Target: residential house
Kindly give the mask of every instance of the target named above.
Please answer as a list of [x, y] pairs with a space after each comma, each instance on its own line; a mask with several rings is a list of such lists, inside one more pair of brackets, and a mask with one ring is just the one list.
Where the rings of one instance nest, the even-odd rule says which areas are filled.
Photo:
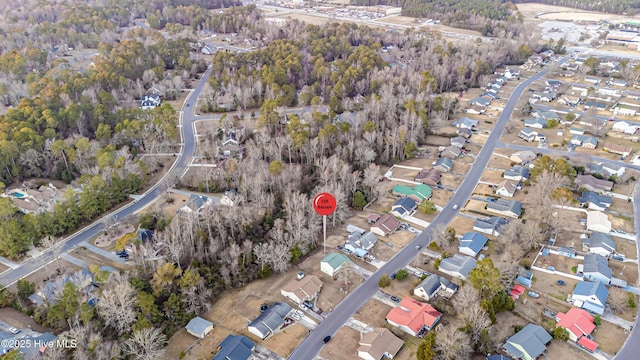
[[533, 282], [533, 273], [530, 271], [525, 269], [521, 269], [520, 272], [516, 278], [516, 281], [521, 284], [527, 287], [531, 287]]
[[601, 81], [601, 79], [600, 78], [592, 77], [585, 77], [584, 81], [589, 83], [592, 84], [596, 85], [600, 83]]
[[452, 126], [459, 128], [473, 129], [477, 127], [478, 123], [478, 120], [471, 119], [467, 117], [463, 117], [463, 118], [453, 121]]
[[531, 98], [542, 101], [543, 102], [550, 102], [556, 99], [558, 93], [554, 92], [534, 92], [531, 97]]
[[573, 135], [570, 142], [573, 145], [580, 146], [591, 149], [595, 149], [597, 147], [598, 141], [595, 137], [587, 135]]
[[540, 118], [546, 121], [547, 120], [558, 120], [559, 118], [558, 114], [557, 113], [553, 111], [549, 111], [533, 110], [532, 112], [531, 110], [531, 115], [536, 118]]
[[505, 180], [499, 184], [498, 185], [496, 189], [496, 194], [502, 196], [509, 197], [513, 197], [517, 189], [518, 185], [516, 182], [509, 180]]
[[201, 50], [202, 54], [207, 55], [211, 55], [215, 53], [215, 50], [210, 47], [211, 46], [206, 45], [201, 48]]
[[570, 130], [570, 134], [573, 135], [579, 135], [581, 136], [585, 134], [585, 129], [575, 127], [571, 127]]
[[594, 254], [588, 254], [584, 256], [584, 260], [583, 264], [579, 265], [577, 270], [577, 274], [582, 274], [584, 280], [591, 281], [600, 282], [606, 285], [610, 284], [612, 277], [612, 271], [608, 264], [607, 259], [602, 256]]
[[606, 180], [597, 179], [591, 175], [578, 175], [575, 179], [575, 183], [579, 188], [583, 188], [589, 191], [600, 192], [607, 191], [611, 191], [613, 187], [614, 183], [610, 181]]
[[43, 284], [45, 285], [27, 298], [35, 305], [41, 305], [47, 303], [51, 304], [62, 294], [65, 284], [69, 282], [76, 286], [79, 290], [88, 291], [93, 282], [93, 274], [88, 269], [84, 268], [69, 275], [65, 274], [52, 281]]
[[263, 311], [261, 314], [248, 324], [248, 331], [262, 339], [264, 339], [278, 330], [283, 324], [285, 319], [292, 309], [292, 307], [286, 303], [282, 302], [276, 302]]
[[494, 100], [499, 98], [499, 97], [496, 90], [491, 89], [491, 90], [488, 91], [482, 94], [481, 93], [481, 97], [491, 99], [489, 100]]
[[610, 110], [614, 116], [627, 116], [631, 117], [636, 115], [638, 111], [638, 109], [633, 107], [624, 105], [619, 103], [618, 103], [610, 109]]
[[580, 117], [577, 122], [581, 125], [589, 127], [593, 129], [595, 130], [593, 131], [598, 131], [602, 129], [607, 125], [607, 121], [606, 120], [602, 120], [594, 117], [590, 117], [586, 116], [588, 117]]
[[625, 158], [630, 155], [632, 151], [633, 151], [631, 147], [627, 147], [623, 145], [609, 142], [608, 142], [603, 145], [603, 150], [611, 153], [618, 154]]
[[640, 124], [626, 121], [617, 121], [613, 124], [612, 129], [614, 131], [621, 132], [625, 134], [632, 135], [636, 134], [640, 128]]
[[213, 360], [248, 360], [251, 356], [255, 347], [255, 343], [245, 336], [235, 335], [229, 334], [218, 346], [216, 355], [213, 358]]
[[601, 165], [604, 171], [604, 173], [611, 175], [616, 175], [614, 176], [621, 177], [625, 172], [625, 166], [614, 164], [616, 163], [608, 162], [602, 162]]
[[487, 360], [511, 360], [510, 358], [504, 355], [498, 354], [493, 354], [495, 355], [491, 355], [487, 356]]
[[458, 136], [450, 139], [451, 146], [453, 146], [459, 148], [463, 148], [466, 143], [467, 139], [461, 136]]
[[478, 255], [478, 254], [487, 243], [487, 238], [479, 233], [475, 232], [467, 232], [459, 241], [459, 251], [460, 253], [474, 257]]
[[308, 275], [300, 279], [295, 279], [286, 284], [281, 290], [281, 294], [294, 302], [294, 303], [301, 304], [305, 301], [313, 301], [317, 296], [323, 285], [322, 281], [314, 275]]
[[523, 121], [525, 127], [536, 128], [540, 129], [545, 128], [546, 128], [547, 121], [541, 118], [528, 118]]
[[514, 301], [518, 300], [521, 295], [526, 291], [526, 288], [521, 285], [516, 284], [516, 285], [513, 286], [511, 291], [509, 295]]
[[383, 328], [375, 328], [374, 330], [363, 335], [362, 335], [359, 343], [358, 354], [359, 358], [369, 360], [393, 359], [402, 347], [404, 343], [404, 341], [393, 334], [390, 330]]
[[440, 156], [446, 158], [453, 160], [457, 158], [461, 155], [462, 152], [460, 148], [455, 146], [447, 146], [440, 154]]
[[486, 107], [490, 105], [491, 104], [491, 100], [481, 97], [477, 97], [469, 101], [469, 104], [472, 106]]
[[607, 215], [601, 212], [597, 211], [587, 211], [587, 230], [600, 232], [605, 233], [610, 233], [611, 229], [611, 221], [609, 220]]
[[377, 237], [371, 232], [364, 233], [364, 232], [355, 231], [349, 233], [347, 240], [344, 247], [358, 257], [363, 258], [368, 252], [374, 246], [377, 241]]
[[414, 181], [417, 182], [432, 186], [437, 186], [440, 182], [441, 177], [443, 172], [433, 168], [428, 170], [421, 170], [416, 176]]
[[582, 196], [578, 200], [581, 206], [586, 207], [590, 209], [599, 211], [603, 211], [611, 206], [612, 202], [612, 198], [592, 191], [585, 191], [587, 192], [582, 192]]
[[477, 219], [474, 223], [473, 230], [481, 232], [487, 234], [496, 236], [500, 235], [499, 231], [500, 227], [507, 224], [507, 220], [501, 217], [496, 216], [492, 216], [484, 219]]
[[456, 134], [460, 136], [468, 139], [472, 134], [473, 133], [471, 129], [467, 128], [460, 128], [456, 130]]
[[418, 205], [416, 201], [409, 197], [405, 197], [397, 200], [392, 206], [391, 210], [391, 214], [398, 217], [402, 217], [406, 215], [410, 215], [417, 207]]
[[543, 354], [546, 350], [546, 345], [552, 340], [552, 336], [541, 326], [534, 324], [529, 324], [514, 335], [507, 339], [503, 347], [503, 349], [515, 359], [532, 360]]
[[557, 327], [563, 328], [567, 330], [569, 334], [569, 338], [571, 341], [578, 342], [583, 337], [589, 338], [595, 329], [594, 317], [585, 310], [576, 308], [570, 308], [567, 313], [559, 312], [556, 315]]
[[219, 199], [203, 195], [194, 194], [190, 194], [186, 205], [185, 205], [178, 210], [178, 214], [183, 213], [196, 213], [200, 214], [205, 208], [219, 204], [221, 203]]
[[472, 105], [463, 110], [463, 112], [470, 114], [480, 115], [485, 113], [485, 109], [483, 107], [476, 105]]
[[519, 201], [513, 200], [508, 200], [500, 198], [493, 202], [489, 202], [486, 207], [487, 211], [510, 217], [515, 218], [519, 218], [522, 213], [522, 205]]
[[505, 170], [502, 177], [507, 180], [511, 180], [519, 182], [524, 181], [529, 179], [529, 168], [527, 168], [523, 166], [512, 166], [509, 170]]
[[562, 82], [558, 80], [546, 80], [546, 84], [547, 86], [555, 89], [556, 91], [562, 84]]
[[476, 260], [472, 257], [459, 254], [454, 254], [453, 257], [442, 259], [438, 268], [439, 271], [445, 274], [462, 279], [462, 280], [466, 280], [471, 270], [473, 270], [476, 266]]
[[442, 172], [450, 172], [453, 167], [453, 163], [451, 159], [444, 157], [445, 158], [440, 158], [434, 163], [433, 168]]
[[385, 236], [389, 235], [393, 233], [398, 229], [400, 225], [400, 221], [395, 217], [391, 215], [387, 214], [383, 214], [377, 218], [370, 228], [370, 231], [376, 235]]
[[220, 201], [222, 205], [230, 206], [234, 206], [237, 197], [237, 193], [236, 189], [230, 189], [232, 190], [225, 191]]
[[152, 94], [150, 95], [146, 95], [142, 97], [141, 104], [141, 109], [144, 110], [151, 110], [161, 105], [161, 99], [159, 95], [157, 94]]
[[242, 159], [243, 155], [243, 149], [240, 145], [237, 137], [235, 129], [228, 129], [223, 131], [224, 135], [223, 136], [222, 145], [216, 148], [216, 157], [219, 159], [225, 159], [231, 157]]
[[334, 277], [345, 264], [351, 264], [352, 262], [346, 255], [339, 253], [328, 253], [321, 261], [321, 271], [329, 276]]
[[593, 254], [600, 255], [604, 257], [608, 257], [616, 252], [616, 244], [614, 240], [607, 234], [595, 231], [588, 237], [584, 237], [582, 240], [582, 250]]
[[537, 158], [537, 155], [532, 151], [527, 150], [523, 151], [519, 151], [515, 153], [510, 156], [510, 160], [514, 162], [519, 164], [526, 163], [530, 162]]
[[562, 95], [558, 100], [558, 103], [564, 105], [573, 106], [577, 106], [580, 102], [580, 98], [577, 96], [566, 95]]
[[430, 199], [432, 194], [432, 189], [428, 185], [422, 184], [418, 184], [411, 188], [405, 185], [395, 185], [392, 190], [392, 194], [396, 196], [407, 197], [411, 198], [417, 202], [422, 202], [422, 201]]
[[535, 141], [538, 136], [538, 132], [529, 128], [522, 128], [517, 136], [528, 142], [530, 142]]
[[203, 339], [207, 334], [213, 330], [213, 324], [209, 321], [200, 317], [196, 317], [191, 319], [185, 327], [188, 333], [198, 338]]
[[604, 311], [608, 294], [608, 289], [600, 282], [595, 282], [579, 281], [570, 297], [569, 302], [571, 302], [573, 306], [584, 309], [592, 313], [602, 315]]
[[416, 286], [413, 291], [413, 294], [427, 301], [431, 300], [439, 294], [443, 294], [444, 297], [448, 298], [452, 296], [457, 290], [457, 286], [443, 277], [434, 274], [430, 274]]
[[387, 322], [391, 325], [397, 327], [413, 336], [418, 336], [433, 328], [441, 318], [442, 314], [435, 309], [430, 304], [420, 302], [410, 297], [404, 297], [401, 301], [398, 307], [395, 307], [390, 310], [386, 317]]

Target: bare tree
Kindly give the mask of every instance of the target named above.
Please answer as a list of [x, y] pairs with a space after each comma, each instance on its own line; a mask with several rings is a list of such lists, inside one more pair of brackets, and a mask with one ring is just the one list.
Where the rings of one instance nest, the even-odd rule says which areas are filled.
[[476, 289], [470, 284], [468, 283], [460, 287], [455, 298], [454, 299], [454, 303], [459, 310], [464, 309], [468, 304], [477, 303], [480, 301], [480, 294], [477, 289]]
[[136, 321], [136, 313], [134, 308], [136, 303], [137, 298], [135, 289], [131, 285], [127, 275], [121, 275], [117, 272], [113, 272], [110, 276], [107, 282], [103, 288], [96, 306], [99, 314], [104, 320], [106, 325], [115, 329], [119, 335], [130, 333], [132, 324]]
[[469, 340], [469, 336], [454, 326], [446, 326], [442, 330], [437, 332], [436, 339], [435, 349], [438, 354], [436, 358], [444, 360], [456, 360], [469, 358], [470, 353], [472, 350], [471, 344]]
[[432, 241], [436, 243], [440, 249], [444, 249], [446, 246], [450, 245], [450, 241], [451, 239], [450, 235], [447, 231], [445, 223], [440, 223], [431, 229], [431, 233]]
[[623, 312], [628, 309], [628, 293], [622, 289], [615, 287], [611, 287], [609, 291], [609, 295], [607, 299], [607, 303], [613, 313], [619, 313]]
[[477, 343], [480, 341], [481, 337], [482, 330], [487, 329], [491, 325], [491, 321], [488, 316], [487, 312], [482, 308], [479, 302], [474, 302], [476, 303], [467, 304], [462, 313], [462, 318], [473, 343]]
[[163, 349], [166, 338], [160, 329], [156, 328], [145, 328], [135, 332], [125, 343], [124, 350], [126, 354], [130, 355], [132, 359], [141, 360], [151, 360], [162, 359], [164, 355], [164, 349]]

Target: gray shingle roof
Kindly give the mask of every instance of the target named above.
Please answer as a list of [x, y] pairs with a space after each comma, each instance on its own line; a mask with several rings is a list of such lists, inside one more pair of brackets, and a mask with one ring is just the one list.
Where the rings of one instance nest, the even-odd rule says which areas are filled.
[[609, 267], [606, 258], [602, 256], [594, 254], [588, 254], [584, 256], [583, 273], [598, 273], [609, 279], [613, 278], [612, 277], [612, 271]]
[[508, 211], [512, 212], [515, 214], [520, 215], [522, 212], [522, 204], [518, 201], [514, 200], [498, 199], [496, 201], [488, 203], [487, 209], [490, 209], [503, 212]]
[[208, 327], [212, 325], [212, 323], [207, 320], [200, 317], [196, 317], [192, 319], [191, 319], [185, 328], [189, 331], [196, 334], [204, 334], [204, 333]]
[[254, 327], [259, 330], [263, 334], [267, 334], [271, 331], [275, 330], [281, 326], [287, 314], [292, 310], [291, 306], [286, 303], [278, 302], [267, 308], [262, 314], [261, 314], [251, 322], [249, 323], [248, 327]]
[[523, 353], [512, 345], [519, 345], [526, 353], [531, 358], [535, 358], [543, 353], [546, 349], [546, 344], [551, 341], [552, 337], [543, 327], [533, 324], [528, 324], [527, 326], [511, 337], [507, 339], [507, 343], [505, 345], [505, 350], [517, 357]]

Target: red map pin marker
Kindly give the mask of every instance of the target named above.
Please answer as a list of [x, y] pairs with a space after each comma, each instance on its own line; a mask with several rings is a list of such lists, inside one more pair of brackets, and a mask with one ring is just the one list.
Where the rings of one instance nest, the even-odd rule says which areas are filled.
[[326, 216], [332, 214], [335, 210], [337, 206], [336, 200], [334, 196], [329, 193], [321, 193], [316, 195], [313, 201], [314, 210], [320, 215]]

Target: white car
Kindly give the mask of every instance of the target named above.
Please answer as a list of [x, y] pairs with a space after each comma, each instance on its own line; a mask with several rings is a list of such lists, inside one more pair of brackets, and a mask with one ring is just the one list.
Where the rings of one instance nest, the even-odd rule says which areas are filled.
[[453, 207], [454, 210], [457, 210], [459, 207], [458, 203], [457, 205], [456, 203]]
[[8, 330], [9, 332], [13, 334], [17, 334], [21, 332], [22, 331], [14, 327], [10, 327]]

